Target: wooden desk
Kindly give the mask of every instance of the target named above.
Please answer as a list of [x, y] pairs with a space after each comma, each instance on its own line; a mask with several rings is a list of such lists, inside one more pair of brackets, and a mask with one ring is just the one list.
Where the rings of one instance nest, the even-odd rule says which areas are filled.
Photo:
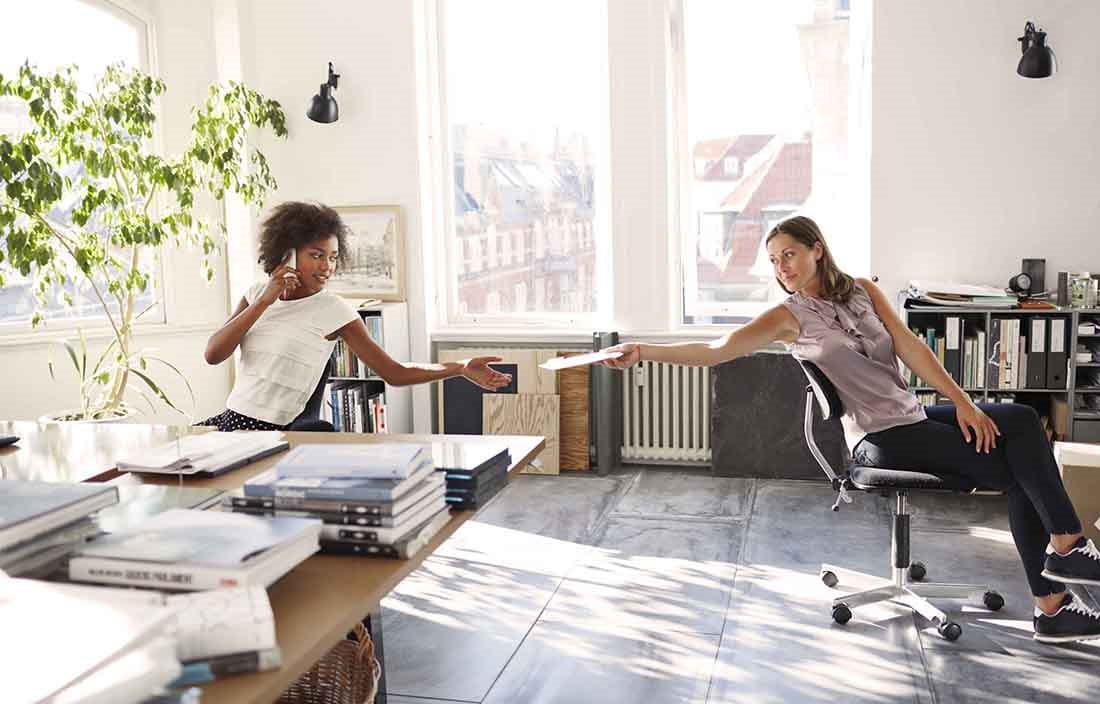
[[[203, 687], [202, 704], [272, 703], [301, 674], [306, 671], [366, 615], [378, 610], [383, 597], [420, 564], [467, 520], [474, 516], [474, 511], [453, 512], [450, 522], [411, 560], [388, 560], [347, 556], [316, 555], [302, 563], [270, 588], [269, 595], [275, 616], [277, 639], [283, 655], [283, 666], [277, 671], [227, 677]], [[476, 444], [505, 442], [509, 445], [512, 459], [509, 475], [521, 469], [545, 447], [545, 439], [532, 436], [387, 435], [291, 432], [286, 434], [291, 444], [351, 442], [365, 443], [408, 442], [429, 445], [434, 439]], [[186, 485], [228, 489], [238, 488], [248, 478], [274, 465], [280, 454], [219, 477], [201, 480], [185, 480]], [[177, 483], [174, 477], [143, 477], [142, 481], [155, 484]]]
[[68, 482], [93, 481], [108, 479], [118, 474], [113, 468], [117, 459], [138, 450], [166, 442], [176, 437], [176, 429], [172, 426], [119, 423], [41, 423], [30, 421], [0, 421], [0, 435], [20, 435], [20, 441], [15, 445], [0, 449], [0, 478]]

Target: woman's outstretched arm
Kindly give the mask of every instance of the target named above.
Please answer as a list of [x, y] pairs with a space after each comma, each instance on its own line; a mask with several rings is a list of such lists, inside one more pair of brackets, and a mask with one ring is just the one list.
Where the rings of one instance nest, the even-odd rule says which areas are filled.
[[797, 319], [785, 306], [779, 305], [766, 311], [742, 327], [710, 342], [690, 342], [661, 344], [639, 343], [626, 343], [612, 347], [608, 351], [620, 351], [624, 356], [603, 362], [606, 366], [620, 369], [628, 367], [643, 359], [692, 366], [711, 366], [749, 354], [773, 342], [792, 342], [797, 339], [800, 329]]

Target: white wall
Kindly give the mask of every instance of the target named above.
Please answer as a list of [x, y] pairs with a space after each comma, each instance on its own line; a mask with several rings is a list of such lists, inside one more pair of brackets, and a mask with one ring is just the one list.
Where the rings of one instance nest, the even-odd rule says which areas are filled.
[[[136, 347], [152, 347], [186, 375], [198, 398], [193, 414], [200, 419], [221, 409], [229, 390], [229, 366], [209, 367], [201, 357], [208, 336], [225, 317], [227, 296], [224, 276], [208, 286], [199, 275], [199, 255], [189, 252], [171, 252], [167, 257], [165, 268], [168, 293], [166, 304], [168, 324], [145, 327], [135, 338]], [[205, 89], [214, 76], [214, 57], [211, 50], [208, 0], [192, 4], [131, 1], [127, 5], [154, 21], [157, 66], [168, 88], [162, 98], [161, 138], [168, 153], [178, 152], [186, 142], [190, 125], [190, 108], [205, 96]], [[30, 419], [49, 412], [78, 405], [75, 377], [64, 351], [48, 342], [72, 333], [31, 333], [28, 329], [6, 332], [0, 340], [0, 363], [5, 373], [0, 375], [0, 419]], [[183, 402], [187, 398], [185, 387], [171, 372], [156, 371], [154, 378], [165, 386], [171, 398]], [[96, 353], [110, 341], [106, 331], [88, 331], [89, 347]], [[179, 422], [179, 416], [168, 411], [144, 416], [143, 421]], [[56, 383], [50, 379], [46, 360], [52, 352], [59, 375]], [[224, 262], [216, 262], [216, 270], [224, 269]]]
[[[1004, 286], [1025, 257], [1046, 258], [1047, 287], [1056, 285], [1056, 271], [1100, 270], [1100, 179], [1095, 170], [1100, 130], [1100, 43], [1094, 34], [1100, 25], [1100, 3], [1060, 0], [1038, 3], [1025, 0], [876, 0], [875, 7], [873, 78], [872, 234], [871, 267], [885, 291], [895, 291], [910, 278], [948, 279]], [[1028, 18], [1044, 29], [1058, 60], [1058, 71], [1051, 80], [1025, 80], [1014, 74], [1020, 54], [1018, 38]]]

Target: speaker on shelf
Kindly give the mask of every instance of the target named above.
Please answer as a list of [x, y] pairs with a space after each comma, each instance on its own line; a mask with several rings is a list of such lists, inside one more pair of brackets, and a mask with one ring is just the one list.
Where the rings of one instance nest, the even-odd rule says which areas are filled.
[[1023, 259], [1021, 269], [1022, 273], [1028, 274], [1030, 278], [1031, 282], [1029, 293], [1035, 295], [1046, 291], [1045, 282], [1045, 259], [1036, 259]]

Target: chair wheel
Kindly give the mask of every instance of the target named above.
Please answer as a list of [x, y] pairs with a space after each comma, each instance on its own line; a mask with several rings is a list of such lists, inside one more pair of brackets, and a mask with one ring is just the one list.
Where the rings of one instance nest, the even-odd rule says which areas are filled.
[[994, 591], [987, 591], [983, 596], [984, 605], [991, 611], [999, 611], [1005, 604], [1005, 600], [1000, 594]]
[[839, 581], [837, 575], [833, 572], [829, 570], [823, 570], [820, 576], [823, 583], [828, 587], [832, 588], [836, 586]]
[[835, 622], [842, 625], [847, 623], [851, 619], [852, 613], [850, 608], [844, 603], [833, 605], [832, 612], [832, 617]]
[[962, 633], [962, 629], [960, 625], [951, 621], [946, 621], [937, 627], [938, 632], [948, 641], [954, 641], [958, 639]]
[[911, 581], [921, 581], [925, 578], [927, 571], [923, 562], [912, 562], [909, 568], [909, 577]]

